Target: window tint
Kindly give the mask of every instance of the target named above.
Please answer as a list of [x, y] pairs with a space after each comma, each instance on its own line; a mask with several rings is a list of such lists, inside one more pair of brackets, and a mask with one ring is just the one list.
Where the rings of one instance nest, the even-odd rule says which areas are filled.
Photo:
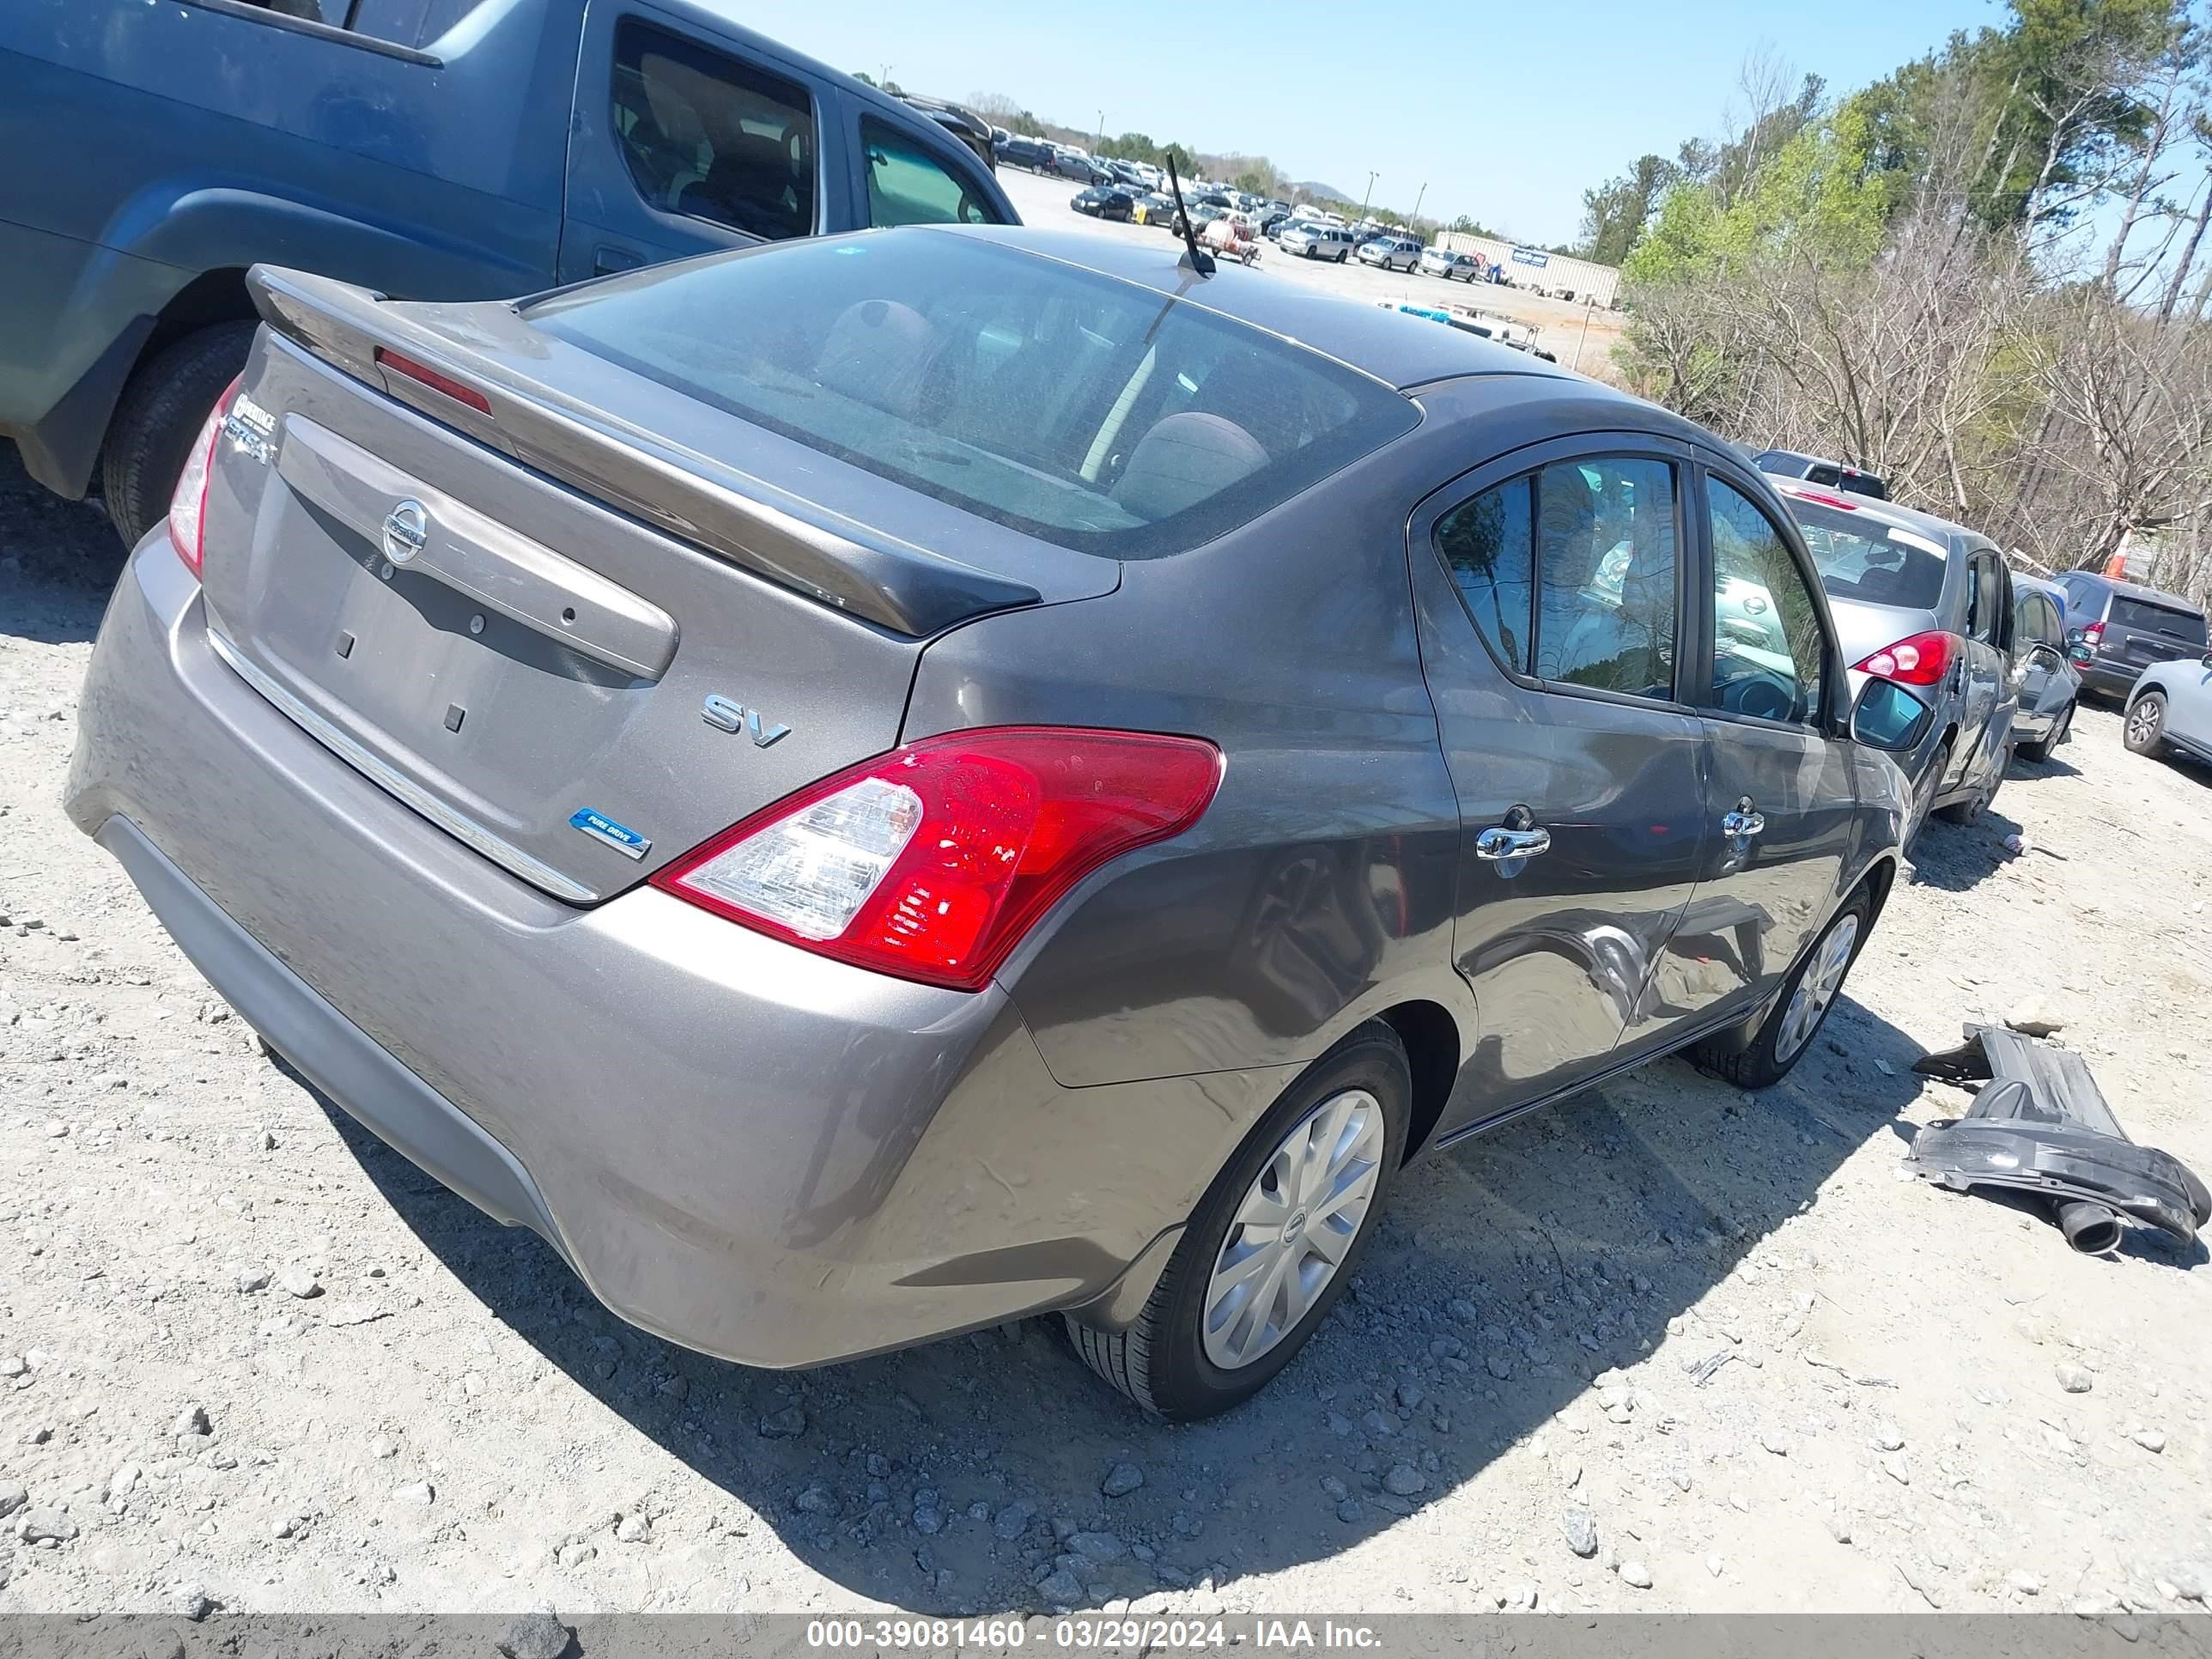
[[718, 52], [629, 20], [617, 29], [611, 124], [617, 143], [641, 197], [660, 211], [711, 221], [766, 240], [798, 237], [812, 232], [815, 215], [816, 135], [811, 102], [803, 88]]
[[1995, 554], [1984, 553], [1974, 556], [1969, 572], [1972, 581], [1966, 631], [1973, 639], [1986, 643], [1995, 643], [1999, 634], [1998, 621], [2002, 589], [2001, 568]]
[[526, 308], [532, 325], [653, 380], [878, 476], [1060, 545], [1122, 559], [1170, 555], [1244, 523], [1417, 424], [1415, 405], [1381, 383], [1279, 337], [1147, 289], [975, 237], [919, 228], [898, 235], [801, 240], [631, 275], [550, 296]]
[[2114, 625], [2166, 635], [2199, 650], [2207, 640], [2206, 622], [2202, 615], [2126, 597], [2115, 596], [2109, 619]]
[[1780, 532], [1763, 511], [1727, 483], [1711, 477], [1706, 481], [1713, 556], [1714, 651], [1712, 701], [1723, 709], [1772, 720], [1810, 723], [1822, 710], [1826, 656], [1815, 601]]
[[1842, 483], [1842, 476], [1838, 467], [1824, 465], [1814, 465], [1805, 469], [1803, 475], [1808, 481], [1816, 484], [1832, 487]]
[[1607, 458], [1547, 465], [1537, 476], [1537, 559], [1540, 578], [1534, 672], [1543, 679], [1656, 698], [1673, 697], [1676, 590], [1675, 495], [1671, 465], [1660, 461]]
[[2015, 605], [2014, 644], [2016, 651], [2038, 643], [2049, 644], [2052, 642], [2048, 602], [2041, 592], [2023, 589], [2018, 592]]
[[1672, 699], [1676, 602], [1676, 523], [1673, 467], [1663, 461], [1600, 458], [1550, 465], [1486, 492], [1446, 514], [1437, 526], [1436, 541], [1479, 631], [1500, 662], [1513, 671], [1549, 681], [1655, 698]]
[[1941, 598], [1946, 561], [1910, 532], [1902, 532], [1852, 512], [1827, 507], [1793, 497], [1790, 503], [1828, 593], [1836, 598], [1912, 609], [1934, 609]]
[[1518, 673], [1529, 672], [1528, 636], [1534, 610], [1534, 478], [1525, 476], [1483, 493], [1444, 515], [1435, 529], [1436, 542], [1479, 632], [1502, 665]]
[[969, 182], [913, 140], [872, 119], [864, 118], [860, 124], [866, 151], [870, 224], [879, 227], [933, 223], [997, 223], [1001, 216]]

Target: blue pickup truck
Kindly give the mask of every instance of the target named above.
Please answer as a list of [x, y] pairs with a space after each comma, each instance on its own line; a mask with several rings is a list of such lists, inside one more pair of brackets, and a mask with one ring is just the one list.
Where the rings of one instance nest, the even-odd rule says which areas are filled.
[[191, 436], [244, 362], [254, 325], [244, 275], [256, 261], [301, 268], [410, 299], [455, 300], [520, 295], [684, 255], [787, 237], [922, 222], [1017, 222], [988, 165], [929, 115], [738, 26], [733, 0], [8, 0], [0, 9], [0, 427], [40, 483], [75, 499], [99, 481], [111, 514], [129, 542], [163, 515]]

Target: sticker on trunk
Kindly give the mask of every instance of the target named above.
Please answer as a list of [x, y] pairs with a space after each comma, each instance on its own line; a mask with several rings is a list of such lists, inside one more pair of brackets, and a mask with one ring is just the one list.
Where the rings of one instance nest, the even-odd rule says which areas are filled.
[[650, 839], [594, 810], [585, 807], [574, 813], [568, 822], [572, 827], [611, 846], [632, 860], [641, 860], [652, 846]]

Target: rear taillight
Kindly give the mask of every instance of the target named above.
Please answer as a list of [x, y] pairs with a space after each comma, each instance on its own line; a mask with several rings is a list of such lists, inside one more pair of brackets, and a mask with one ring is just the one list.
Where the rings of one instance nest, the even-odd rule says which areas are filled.
[[178, 556], [196, 577], [202, 575], [206, 499], [216, 446], [232, 403], [240, 390], [240, 380], [234, 380], [213, 406], [188, 452], [173, 494], [167, 517], [168, 536]]
[[1855, 665], [1856, 670], [1906, 684], [1932, 685], [1942, 680], [1950, 667], [1959, 646], [1954, 635], [1938, 630], [1914, 635], [1873, 653]]
[[2106, 625], [2101, 620], [2089, 624], [2081, 630], [2081, 642], [2094, 651], [2100, 647]]
[[1120, 854], [1181, 833], [1204, 813], [1221, 777], [1222, 757], [1212, 744], [1194, 738], [1069, 728], [1001, 727], [927, 738], [824, 779], [726, 830], [654, 875], [653, 884], [726, 918], [826, 956], [900, 977], [968, 990], [982, 987], [1042, 915], [1083, 878]]

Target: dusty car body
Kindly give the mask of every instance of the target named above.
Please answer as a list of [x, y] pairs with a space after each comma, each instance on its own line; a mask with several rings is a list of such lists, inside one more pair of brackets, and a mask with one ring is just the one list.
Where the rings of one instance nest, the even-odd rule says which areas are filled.
[[[494, 1216], [542, 1232], [611, 1308], [653, 1332], [750, 1364], [811, 1365], [1058, 1309], [1101, 1374], [1156, 1411], [1202, 1416], [1260, 1387], [1328, 1311], [1405, 1160], [1685, 1046], [1751, 1087], [1775, 1079], [1809, 1043], [1889, 890], [1908, 801], [1896, 763], [1928, 714], [1885, 681], [1853, 701], [1815, 574], [1780, 499], [1729, 450], [1680, 418], [1461, 333], [1224, 268], [1200, 284], [1174, 245], [913, 230], [788, 243], [502, 305], [401, 305], [329, 280], [257, 270], [264, 329], [159, 532], [138, 546], [108, 611], [87, 682], [67, 804], [242, 1014], [347, 1111]], [[1721, 514], [1788, 629], [1763, 659], [1713, 649], [1711, 515]]]

